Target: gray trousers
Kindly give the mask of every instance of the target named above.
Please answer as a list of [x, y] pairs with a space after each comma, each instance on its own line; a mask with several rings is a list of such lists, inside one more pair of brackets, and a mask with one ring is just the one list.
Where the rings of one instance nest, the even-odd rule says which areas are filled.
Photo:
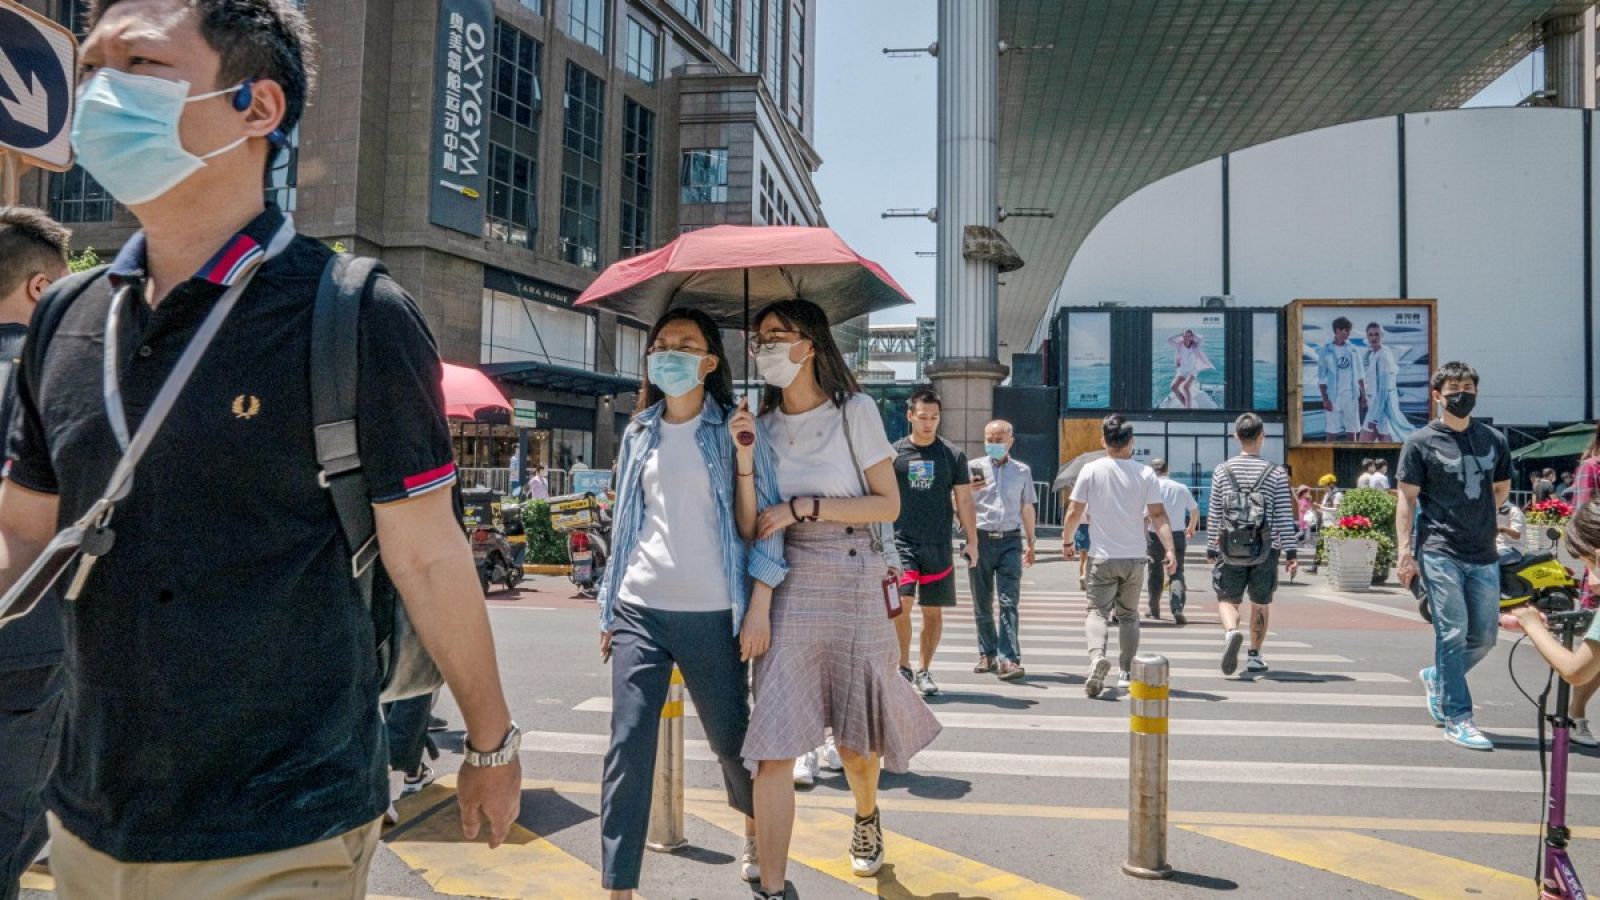
[[13, 900], [18, 896], [20, 879], [44, 845], [48, 836], [41, 795], [56, 763], [60, 737], [63, 671], [59, 665], [0, 673], [0, 899]]
[[667, 695], [672, 668], [676, 662], [707, 739], [720, 763], [730, 806], [749, 816], [754, 815], [752, 778], [741, 755], [749, 720], [747, 665], [739, 659], [738, 639], [732, 635], [732, 612], [689, 613], [655, 610], [618, 602], [612, 641], [613, 700], [610, 745], [604, 760], [601, 813], [603, 886], [613, 891], [638, 888], [651, 804], [660, 716]]
[[1114, 613], [1118, 620], [1120, 651], [1120, 671], [1128, 671], [1138, 648], [1139, 636], [1138, 603], [1144, 580], [1146, 559], [1090, 559], [1087, 575], [1087, 592], [1089, 604], [1085, 626], [1087, 648], [1091, 662], [1098, 656], [1105, 656], [1108, 644], [1109, 619]]

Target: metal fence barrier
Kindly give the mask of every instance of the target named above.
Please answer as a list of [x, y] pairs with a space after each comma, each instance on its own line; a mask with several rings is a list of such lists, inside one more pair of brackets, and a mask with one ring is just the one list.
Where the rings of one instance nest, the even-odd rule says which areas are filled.
[[[510, 494], [510, 467], [490, 467], [488, 468], [458, 468], [458, 478], [463, 488], [488, 487], [502, 494]], [[548, 495], [559, 496], [567, 493], [570, 482], [570, 473], [564, 470], [554, 469], [546, 469], [545, 474], [548, 485]]]
[[1130, 701], [1129, 818], [1128, 858], [1121, 867], [1125, 873], [1142, 879], [1163, 879], [1171, 877], [1173, 872], [1166, 860], [1166, 844], [1168, 793], [1168, 726], [1169, 662], [1162, 655], [1148, 654], [1135, 657], [1131, 672]]

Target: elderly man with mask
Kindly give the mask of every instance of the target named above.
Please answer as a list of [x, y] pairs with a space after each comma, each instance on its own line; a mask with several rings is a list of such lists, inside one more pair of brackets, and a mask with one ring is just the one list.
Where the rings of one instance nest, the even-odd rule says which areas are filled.
[[[1014, 441], [1014, 427], [1005, 420], [994, 420], [985, 426], [985, 456], [969, 464], [978, 535], [978, 563], [969, 570], [979, 646], [976, 673], [995, 672], [1000, 680], [1015, 681], [1024, 677], [1018, 638], [1021, 571], [1035, 562], [1035, 498], [1030, 467], [1010, 456]], [[998, 624], [995, 608], [996, 593], [999, 601]]]

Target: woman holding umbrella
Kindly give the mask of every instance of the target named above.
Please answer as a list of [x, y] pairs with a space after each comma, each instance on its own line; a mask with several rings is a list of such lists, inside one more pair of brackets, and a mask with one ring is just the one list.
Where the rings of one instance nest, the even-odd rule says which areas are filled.
[[733, 406], [732, 378], [717, 326], [704, 312], [680, 308], [665, 313], [648, 334], [647, 366], [638, 411], [622, 438], [614, 520], [615, 564], [607, 568], [599, 592], [602, 658], [612, 657], [613, 705], [610, 746], [605, 757], [601, 816], [603, 885], [616, 898], [629, 898], [638, 885], [651, 801], [659, 722], [674, 664], [680, 670], [710, 745], [720, 761], [730, 806], [747, 816], [741, 875], [748, 882], [760, 877], [754, 842], [752, 782], [741, 754], [749, 719], [746, 664], [766, 651], [769, 638], [768, 610], [773, 588], [785, 580], [781, 536], [747, 548], [736, 525], [733, 482], [751, 483], [759, 469], [776, 479], [771, 451], [741, 452], [735, 466], [734, 439], [725, 422]]
[[[758, 372], [765, 382], [759, 424], [742, 407], [729, 424], [739, 438], [738, 471], [750, 472], [764, 446], [776, 455], [776, 485], [761, 477], [737, 479], [739, 525], [747, 537], [766, 540], [782, 533], [788, 570], [771, 603], [771, 649], [754, 664], [754, 710], [742, 753], [755, 773], [756, 829], [763, 864], [757, 898], [781, 898], [794, 815], [793, 760], [823, 743], [826, 729], [832, 729], [855, 801], [855, 825], [850, 848], [854, 874], [869, 878], [881, 868], [885, 854], [876, 796], [880, 765], [898, 773], [937, 735], [940, 726], [914, 689], [897, 674], [898, 642], [887, 614], [885, 558], [873, 548], [872, 530], [898, 516], [899, 494], [892, 466], [893, 454], [875, 404], [860, 391], [832, 336], [826, 314], [814, 303], [797, 299], [775, 303], [759, 314], [751, 343]], [[755, 446], [743, 445], [744, 436], [758, 436]]]

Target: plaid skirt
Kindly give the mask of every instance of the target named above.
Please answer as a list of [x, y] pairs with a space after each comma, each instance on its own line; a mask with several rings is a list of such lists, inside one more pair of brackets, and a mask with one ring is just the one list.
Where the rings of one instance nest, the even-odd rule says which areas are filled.
[[822, 745], [829, 727], [839, 747], [860, 754], [879, 753], [887, 771], [907, 772], [911, 757], [933, 741], [941, 727], [919, 694], [897, 672], [899, 652], [896, 634], [885, 613], [881, 584], [887, 573], [881, 554], [874, 552], [866, 530], [834, 523], [800, 523], [785, 530], [785, 554], [789, 572], [772, 599], [772, 640], [770, 649], [755, 661], [753, 677], [753, 709], [742, 754], [753, 772], [761, 760], [794, 759]]

